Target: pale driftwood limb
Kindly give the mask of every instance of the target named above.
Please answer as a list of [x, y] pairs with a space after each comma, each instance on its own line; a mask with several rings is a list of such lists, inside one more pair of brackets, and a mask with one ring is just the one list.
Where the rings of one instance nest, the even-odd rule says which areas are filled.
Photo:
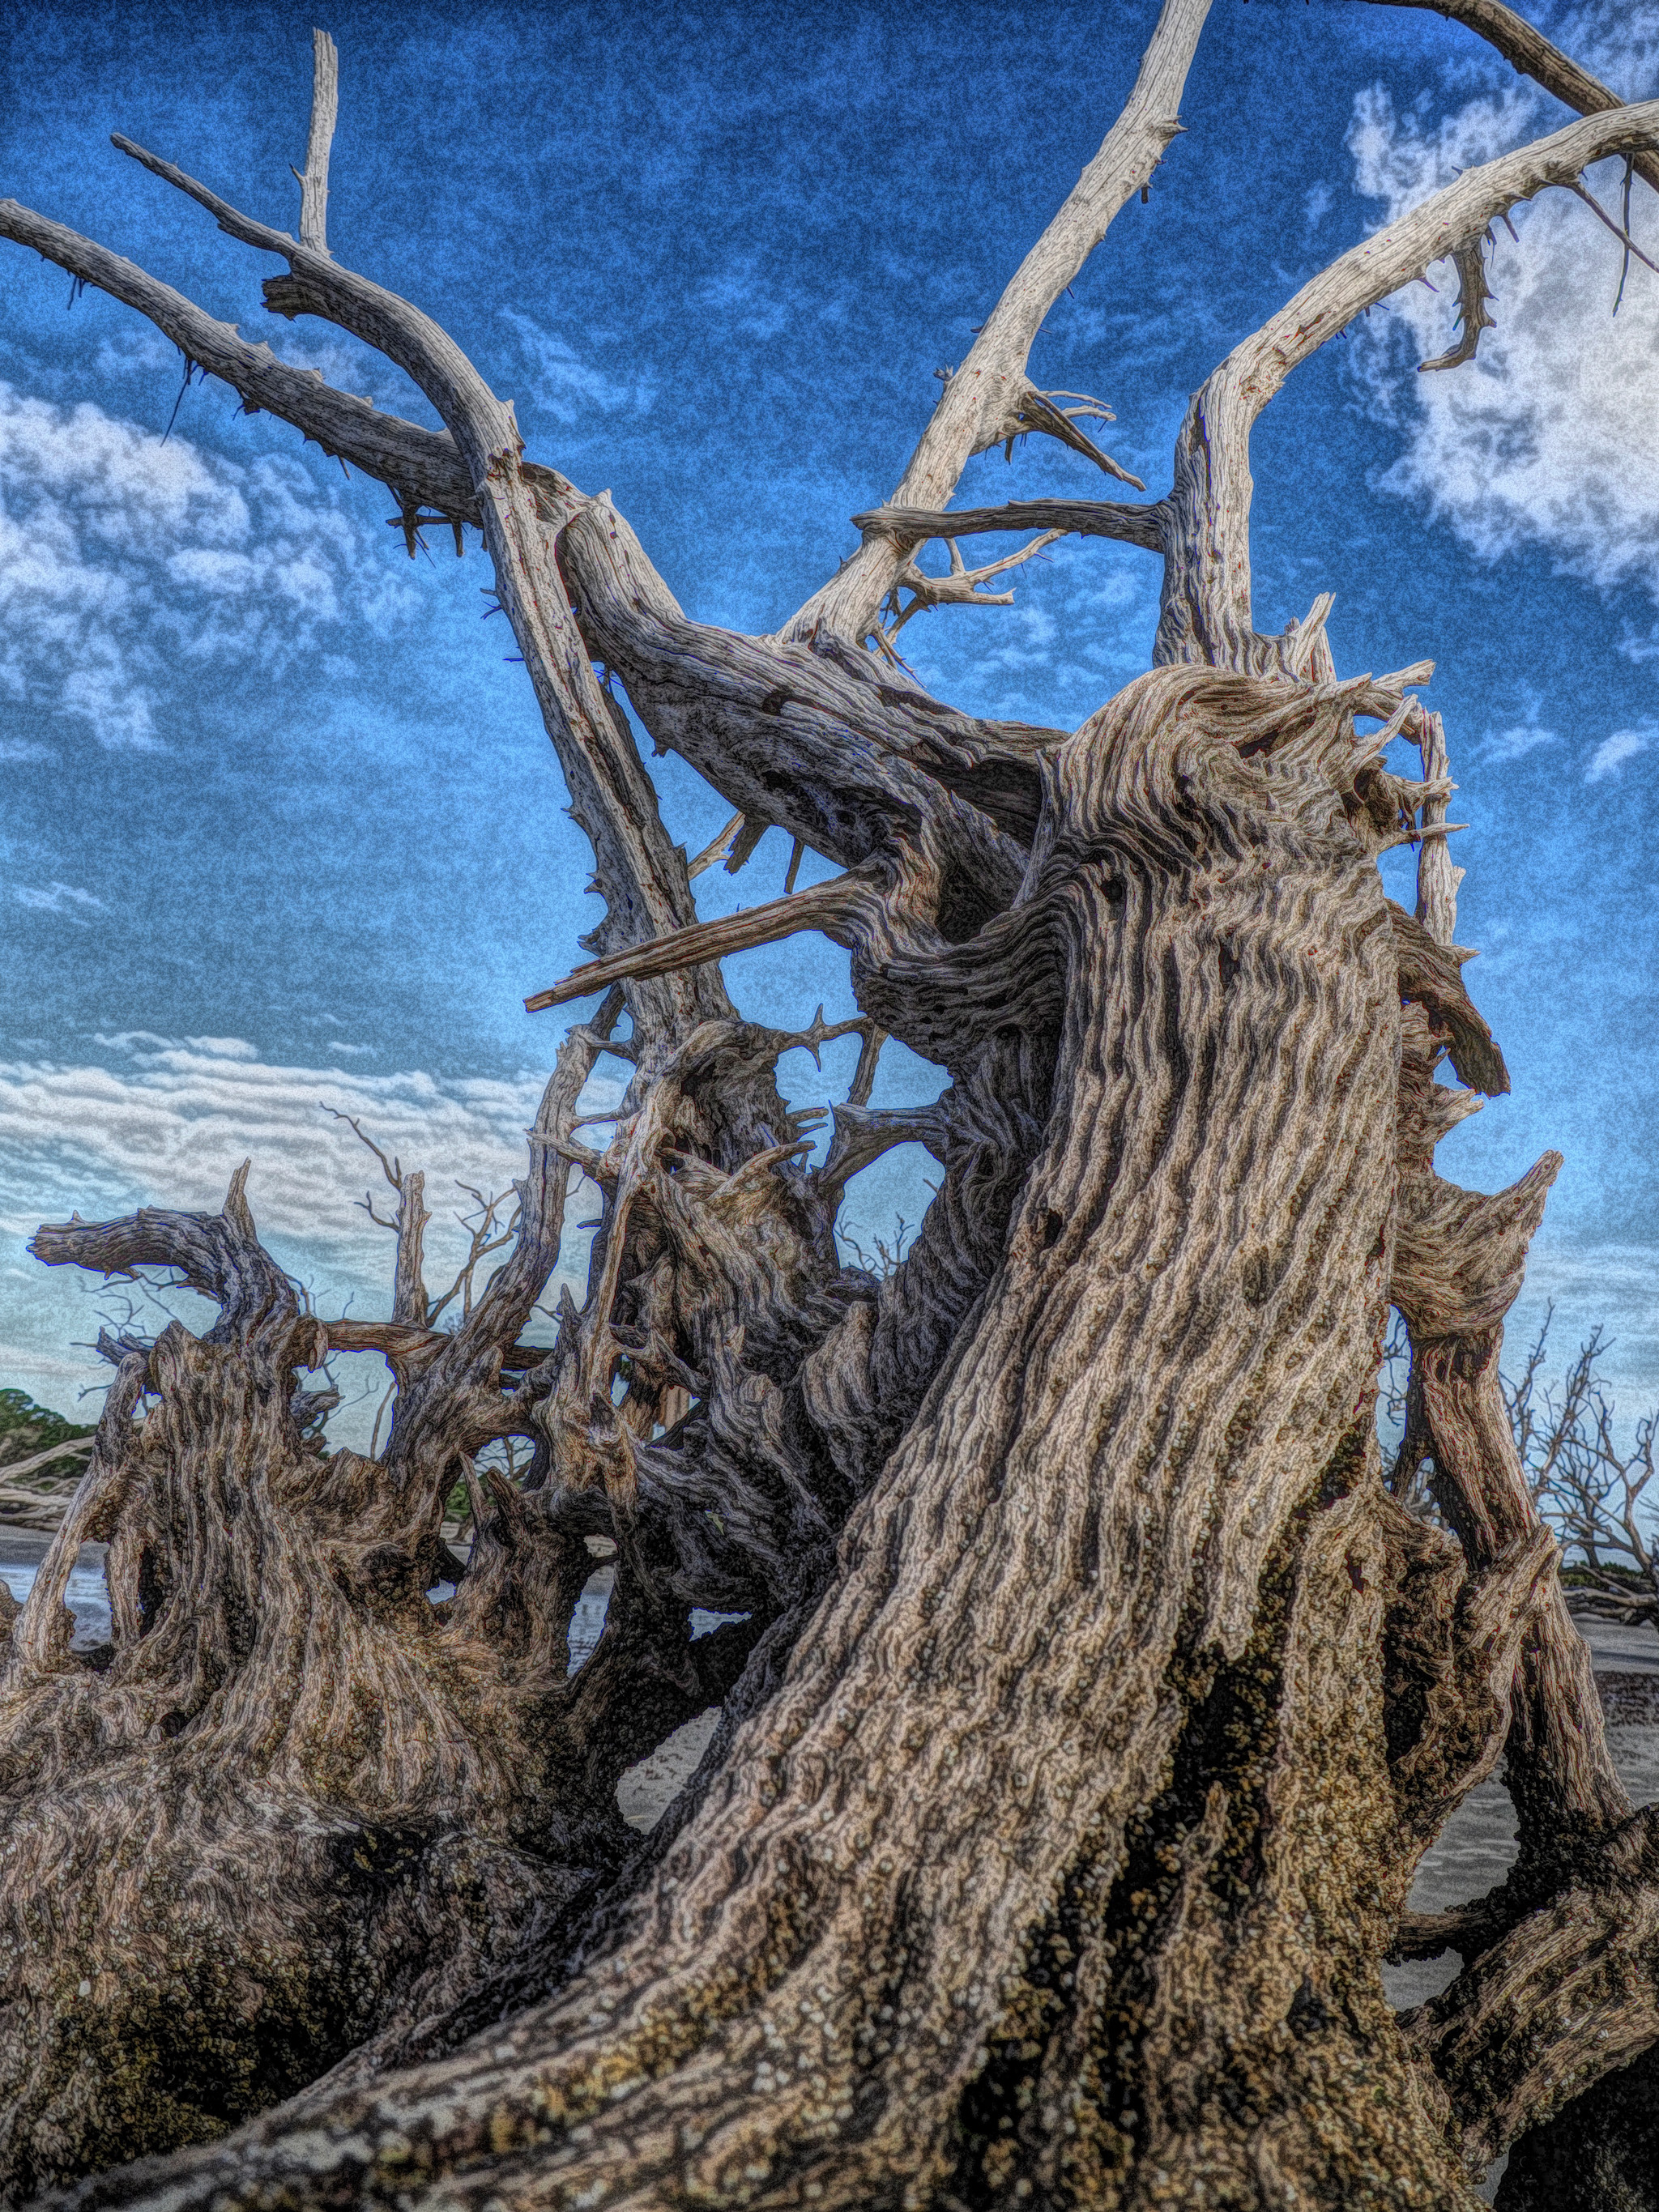
[[1177, 441], [1174, 488], [1166, 504], [1170, 515], [1163, 607], [1155, 656], [1160, 663], [1188, 659], [1267, 672], [1284, 665], [1285, 641], [1257, 637], [1252, 622], [1249, 526], [1252, 488], [1249, 458], [1251, 426], [1293, 369], [1353, 320], [1488, 226], [1511, 205], [1548, 185], [1570, 185], [1587, 165], [1609, 154], [1640, 149], [1659, 134], [1659, 100], [1597, 114], [1472, 170], [1334, 262], [1301, 289], [1267, 325], [1233, 349], [1194, 397]]
[[698, 924], [589, 963], [556, 985], [525, 1000], [526, 1012], [542, 1011], [594, 993], [621, 981], [670, 974], [685, 967], [720, 958], [806, 930], [822, 930], [831, 936], [854, 906], [878, 889], [874, 880], [849, 874], [728, 916]]
[[[1391, 900], [1388, 903], [1398, 961], [1401, 997], [1423, 1006], [1437, 1034], [1443, 1037], [1455, 1070], [1465, 1083], [1491, 1097], [1509, 1093], [1509, 1073], [1487, 1024], [1474, 1006], [1462, 979], [1462, 963], [1436, 942], [1421, 923]], [[1559, 1170], [1560, 1157], [1552, 1153], [1545, 1188]], [[1517, 1274], [1510, 1298], [1520, 1285]]]
[[330, 152], [338, 115], [337, 52], [331, 36], [320, 28], [313, 31], [313, 94], [305, 169], [295, 173], [301, 187], [300, 243], [310, 249], [326, 255], [326, 215]]
[[121, 257], [11, 200], [0, 201], [0, 233], [142, 313], [190, 360], [235, 388], [251, 412], [264, 409], [297, 427], [307, 439], [413, 501], [475, 525], [481, 518], [469, 475], [452, 438], [380, 412], [369, 402], [328, 386], [318, 372], [294, 368], [276, 359], [267, 344], [249, 344], [232, 325], [217, 320], [175, 290]]
[[1334, 680], [1334, 669], [1325, 628], [1334, 603], [1334, 593], [1318, 593], [1306, 617], [1291, 625], [1295, 634], [1285, 648], [1287, 672], [1308, 681], [1328, 682]]
[[94, 1437], [87, 1437], [73, 1439], [36, 1453], [21, 1461], [0, 1462], [0, 1478], [9, 1484], [23, 1476], [65, 1457], [75, 1456], [94, 1449]]
[[692, 880], [718, 863], [729, 860], [733, 855], [737, 842], [745, 826], [746, 817], [740, 811], [733, 815], [713, 841], [688, 863], [688, 878]]
[[[1036, 332], [1063, 288], [1074, 278], [1119, 210], [1146, 183], [1180, 127], [1177, 115], [1186, 76], [1208, 8], [1208, 0], [1165, 0], [1129, 100], [1076, 186], [1010, 282], [962, 364], [945, 382], [938, 405], [888, 506], [896, 508], [939, 509], [954, 490], [969, 458], [1003, 438], [1011, 404], [1030, 388], [1025, 369]], [[867, 538], [858, 553], [795, 616], [781, 635], [802, 639], [830, 630], [856, 642], [871, 631], [908, 551], [884, 537]]]
[[[970, 571], [966, 567], [954, 537], [949, 544], [950, 573], [942, 578], [923, 573], [912, 558], [900, 573], [889, 603], [894, 611], [894, 618], [881, 633], [890, 644], [915, 613], [944, 605], [1006, 605], [1013, 604], [1013, 591], [987, 594], [977, 588], [980, 584], [1005, 573], [1038, 555], [1066, 532], [1058, 529], [1045, 532], [1013, 553]], [[909, 605], [899, 611], [897, 594], [902, 588], [913, 593]]]
[[[266, 282], [267, 306], [285, 316], [313, 313], [340, 325], [398, 363], [423, 390], [446, 423], [473, 490], [502, 606], [507, 611], [572, 795], [572, 811], [593, 841], [607, 915], [595, 934], [601, 943], [647, 937], [688, 923], [695, 915], [683, 855], [670, 844], [622, 709], [602, 689], [573, 620], [554, 556], [553, 537], [581, 496], [553, 471], [525, 471], [511, 406], [497, 398], [448, 334], [410, 303], [242, 212], [180, 169], [116, 133], [116, 146], [207, 210], [231, 237], [288, 260], [290, 275]], [[646, 1030], [662, 1026], [671, 1036], [730, 1008], [716, 977], [692, 973], [647, 988], [636, 1013]]]
[[[1498, 0], [1370, 0], [1370, 3], [1409, 7], [1441, 15], [1466, 27], [1492, 46], [1518, 72], [1530, 76], [1547, 92], [1583, 115], [1599, 112], [1620, 106], [1619, 97], [1543, 36], [1530, 22]], [[1659, 191], [1659, 158], [1650, 151], [1635, 154], [1635, 169], [1656, 191]]]
[[[1444, 840], [1425, 841], [1419, 859], [1416, 915], [1438, 945], [1452, 949], [1455, 931], [1457, 890], [1466, 872], [1453, 864]], [[1425, 781], [1449, 786], [1449, 766], [1442, 719], [1437, 714], [1429, 714], [1421, 725], [1420, 751]], [[1425, 831], [1445, 823], [1446, 797], [1437, 795], [1425, 801], [1422, 822]]]
[[1144, 492], [1145, 483], [1103, 451], [1094, 441], [1077, 427], [1077, 418], [1086, 415], [1115, 420], [1110, 410], [1097, 401], [1080, 407], [1063, 408], [1054, 404], [1060, 398], [1073, 395], [1041, 391], [1027, 378], [1020, 380], [1006, 400], [999, 420], [982, 425], [975, 453], [1002, 443], [1011, 459], [1013, 442], [1034, 431], [1054, 438], [1118, 480]]
[[267, 301], [279, 313], [319, 313], [376, 346], [407, 371], [444, 417], [460, 412], [460, 427], [449, 423], [476, 485], [492, 461], [517, 460], [520, 446], [510, 405], [494, 397], [448, 333], [410, 302], [332, 262], [326, 254], [246, 215], [186, 172], [118, 132], [112, 134], [112, 144], [212, 214], [220, 228], [239, 242], [289, 260], [293, 276], [268, 281]]
[[890, 505], [852, 517], [854, 526], [867, 537], [879, 537], [913, 549], [933, 538], [951, 539], [972, 535], [1033, 531], [1112, 538], [1158, 553], [1163, 550], [1163, 504], [1136, 506], [1125, 503], [1048, 501], [1012, 502], [1006, 507], [937, 512]]
[[[579, 507], [559, 534], [558, 559], [589, 648], [621, 674], [637, 711], [657, 742], [679, 751], [755, 824], [774, 823], [846, 869], [878, 860], [898, 872], [922, 854], [988, 913], [1015, 898], [1024, 868], [1024, 853], [975, 806], [954, 795], [931, 770], [935, 745], [993, 751], [1007, 738], [1004, 728], [946, 708], [903, 675], [880, 667], [866, 652], [826, 635], [815, 645], [748, 638], [690, 620], [647, 558], [627, 520], [603, 497]], [[1065, 732], [1040, 733], [1057, 744]]]

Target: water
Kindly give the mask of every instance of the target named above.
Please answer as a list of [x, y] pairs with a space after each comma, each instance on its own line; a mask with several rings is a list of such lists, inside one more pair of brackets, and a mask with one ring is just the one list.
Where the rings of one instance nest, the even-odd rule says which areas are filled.
[[[70, 1648], [80, 1650], [109, 1643], [112, 1634], [111, 1616], [103, 1568], [104, 1547], [100, 1545], [83, 1546], [68, 1581], [65, 1600], [75, 1619]], [[33, 1587], [49, 1540], [18, 1538], [8, 1534], [2, 1539], [7, 1556], [0, 1556], [0, 1580], [21, 1604]], [[18, 1558], [17, 1554], [34, 1540], [40, 1547], [33, 1558]]]

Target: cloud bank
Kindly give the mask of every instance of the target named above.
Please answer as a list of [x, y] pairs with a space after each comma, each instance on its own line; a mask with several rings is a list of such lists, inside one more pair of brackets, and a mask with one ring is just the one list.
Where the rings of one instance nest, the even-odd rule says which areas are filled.
[[377, 1076], [356, 1068], [270, 1066], [243, 1040], [204, 1037], [174, 1041], [139, 1032], [98, 1038], [104, 1064], [0, 1061], [0, 1231], [23, 1239], [45, 1218], [111, 1218], [145, 1204], [216, 1212], [236, 1166], [252, 1158], [249, 1197], [260, 1227], [300, 1273], [317, 1271], [382, 1297], [389, 1294], [392, 1238], [370, 1223], [357, 1204], [372, 1188], [381, 1212], [391, 1197], [374, 1156], [323, 1105], [356, 1117], [385, 1152], [426, 1172], [434, 1279], [464, 1243], [450, 1218], [467, 1205], [458, 1183], [501, 1192], [526, 1170], [525, 1133], [536, 1111], [545, 1078], [528, 1072], [507, 1079], [445, 1080], [417, 1070]]

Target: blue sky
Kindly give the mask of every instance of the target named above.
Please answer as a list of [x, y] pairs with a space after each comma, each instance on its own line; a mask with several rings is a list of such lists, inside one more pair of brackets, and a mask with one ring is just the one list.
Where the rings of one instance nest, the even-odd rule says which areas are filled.
[[[331, 1310], [383, 1305], [387, 1243], [352, 1208], [374, 1164], [318, 1100], [353, 1113], [430, 1181], [504, 1185], [561, 1031], [520, 1002], [576, 961], [588, 864], [504, 625], [484, 623], [481, 556], [405, 558], [385, 494], [210, 382], [181, 392], [179, 356], [133, 313], [0, 243], [0, 1379], [69, 1411], [100, 1371], [82, 1349], [99, 1303], [22, 1252], [40, 1219], [217, 1201], [243, 1154], [270, 1243]], [[856, 543], [848, 519], [891, 490], [938, 385], [1116, 113], [1156, 10], [1148, 3], [1044, 11], [1041, 38], [1013, 38], [1007, 9], [967, 0], [920, 14], [859, 6], [331, 10], [343, 87], [329, 214], [334, 252], [434, 312], [515, 406], [530, 453], [615, 496], [680, 599], [699, 617], [762, 631], [785, 617]], [[1413, 363], [1449, 343], [1455, 283], [1438, 270], [1299, 370], [1255, 434], [1255, 614], [1272, 629], [1328, 589], [1341, 673], [1433, 658], [1464, 821], [1460, 936], [1482, 951], [1469, 982], [1505, 1049], [1516, 1086], [1442, 1148], [1445, 1171], [1494, 1188], [1553, 1144], [1566, 1153], [1522, 1312], [1556, 1297], [1563, 1338], [1605, 1322], [1625, 1408], [1659, 1395], [1653, 765], [1659, 761], [1659, 279], [1638, 267], [1613, 320], [1619, 250], [1582, 206], [1558, 192], [1521, 211], [1495, 258], [1498, 323], [1474, 368], [1423, 379]], [[1037, 343], [1036, 380], [1108, 399], [1110, 450], [1161, 493], [1186, 395], [1317, 266], [1460, 168], [1566, 117], [1457, 27], [1414, 10], [1217, 0], [1150, 204], [1127, 206]], [[295, 361], [420, 421], [430, 412], [398, 374], [331, 329], [264, 314], [258, 257], [108, 145], [118, 128], [283, 228], [296, 222], [313, 16], [285, 7], [36, 9], [17, 18], [1, 66], [0, 191], [104, 241]], [[1012, 609], [918, 617], [904, 644], [930, 687], [969, 710], [1073, 726], [1146, 663], [1157, 607], [1152, 561], [1133, 548], [1073, 540], [1018, 571]], [[1628, 97], [1659, 91], [1659, 0], [1594, 0], [1538, 19]], [[729, 964], [744, 1008], [781, 1025], [851, 1010], [841, 956], [806, 939]], [[1073, 456], [1030, 448], [971, 463], [960, 501], [1096, 492]], [[927, 1195], [903, 1157], [854, 1190], [848, 1210], [866, 1242]], [[727, 811], [682, 763], [657, 763], [669, 821], [695, 850]], [[776, 895], [787, 854], [773, 832], [743, 875], [699, 879], [705, 914]], [[784, 1066], [798, 1103], [842, 1095], [853, 1054]], [[894, 1049], [889, 1095], [923, 1096], [938, 1079]], [[1638, 234], [1659, 237], [1639, 185]]]

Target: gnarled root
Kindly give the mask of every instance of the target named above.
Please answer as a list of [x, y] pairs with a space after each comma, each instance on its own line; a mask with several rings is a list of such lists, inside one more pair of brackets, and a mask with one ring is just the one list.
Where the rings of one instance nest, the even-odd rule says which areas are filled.
[[1463, 2200], [1376, 1970], [1402, 1899], [1378, 1664], [1390, 1578], [1369, 1403], [1389, 1278], [1398, 979], [1387, 909], [1326, 769], [1327, 705], [1190, 669], [1143, 678], [1054, 761], [1027, 896], [1028, 964], [1058, 962], [1060, 980], [1006, 1003], [1064, 1009], [1047, 1135], [1020, 1192], [1000, 1264], [842, 1545], [841, 1572], [652, 1884], [623, 1911], [611, 1946], [567, 1988], [436, 2064], [314, 2094], [158, 2177], [103, 2177], [79, 2201], [317, 2204], [439, 2191], [446, 2205], [941, 2203], [1109, 2207], [1195, 2200], [1255, 2205], [1267, 2189], [1356, 2206]]

